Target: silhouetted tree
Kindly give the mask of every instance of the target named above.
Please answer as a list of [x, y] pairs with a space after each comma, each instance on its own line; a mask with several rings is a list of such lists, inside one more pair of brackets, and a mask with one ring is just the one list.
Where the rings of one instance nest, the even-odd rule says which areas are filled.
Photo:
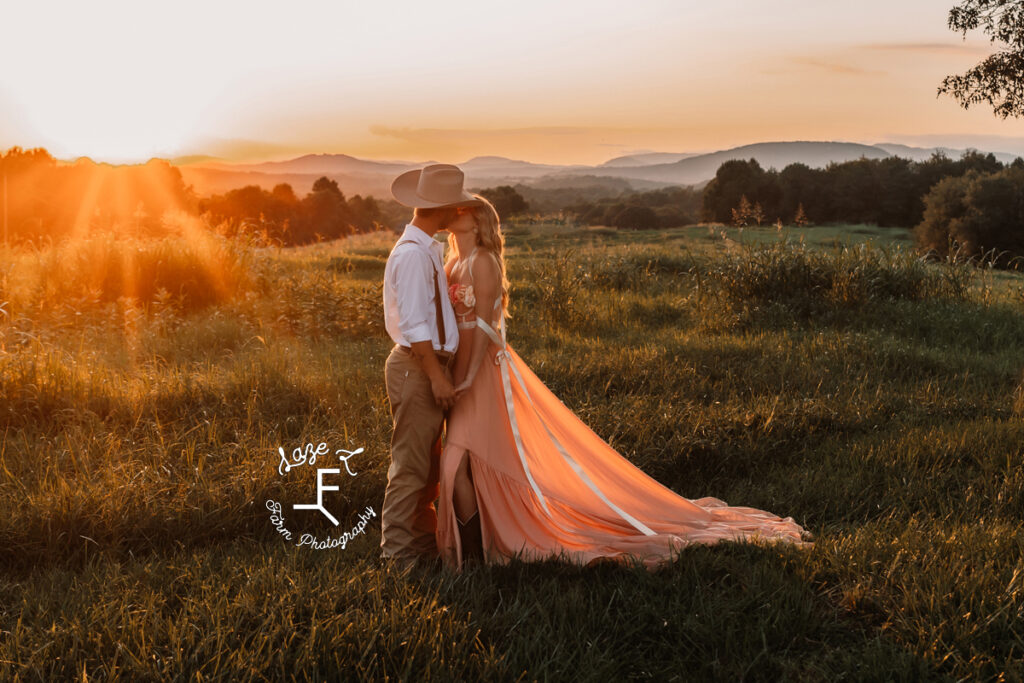
[[312, 193], [325, 192], [334, 194], [343, 199], [344, 196], [338, 185], [337, 181], [324, 176], [320, 176], [314, 183], [312, 187]]
[[860, 159], [843, 163], [830, 163], [825, 169], [831, 181], [828, 185], [829, 215], [830, 220], [844, 220], [854, 222], [878, 223], [879, 215], [878, 199], [884, 190], [879, 176], [876, 161], [862, 157]]
[[760, 201], [767, 215], [777, 215], [782, 196], [782, 190], [779, 184], [777, 174], [773, 171], [765, 172], [755, 158], [747, 160], [730, 160], [722, 163], [717, 170], [716, 175], [705, 188], [703, 196], [702, 219], [708, 221], [727, 222], [731, 221], [732, 209], [738, 205], [742, 195], [746, 195], [751, 202]]
[[1013, 256], [1024, 256], [1024, 167], [1009, 167], [995, 173], [985, 173], [972, 169], [962, 176], [951, 176], [937, 182], [925, 198], [925, 209], [923, 221], [915, 227], [915, 235], [921, 249], [932, 250], [940, 256], [948, 256], [950, 243], [959, 247], [961, 256], [978, 256], [989, 250], [1007, 251], [1008, 255], [1001, 256], [995, 261], [996, 265], [1006, 265]]
[[825, 179], [822, 169], [814, 169], [801, 162], [795, 162], [788, 165], [779, 173], [778, 184], [781, 190], [781, 197], [778, 209], [778, 215], [785, 217], [795, 216], [798, 205], [805, 201], [814, 206], [819, 206], [824, 203], [820, 200]]
[[311, 192], [301, 201], [304, 207], [305, 221], [294, 226], [298, 232], [313, 241], [330, 240], [345, 236], [354, 232], [351, 213], [341, 190], [335, 180], [322, 176], [315, 181]]
[[501, 219], [528, 211], [528, 204], [522, 195], [512, 186], [505, 185], [494, 188], [489, 188], [481, 190], [477, 193], [484, 197], [493, 204]]
[[272, 191], [271, 194], [274, 198], [286, 204], [298, 204], [298, 199], [289, 183], [282, 183], [275, 186]]
[[382, 215], [376, 200], [371, 196], [363, 197], [356, 193], [348, 202], [353, 222], [358, 231], [363, 232], [373, 231], [377, 228], [381, 221]]
[[994, 107], [993, 113], [1003, 118], [1024, 116], [1024, 4], [1019, 0], [965, 0], [948, 12], [948, 27], [963, 34], [980, 26], [993, 42], [1000, 41], [1009, 47], [989, 56], [962, 75], [947, 76], [939, 87], [937, 94], [951, 93], [966, 110], [974, 103], [986, 102]]

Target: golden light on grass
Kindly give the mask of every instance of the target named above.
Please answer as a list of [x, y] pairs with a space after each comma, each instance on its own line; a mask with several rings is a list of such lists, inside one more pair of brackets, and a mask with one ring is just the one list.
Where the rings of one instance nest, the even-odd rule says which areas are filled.
[[67, 322], [84, 322], [103, 316], [115, 322], [109, 329], [118, 329], [133, 359], [141, 341], [140, 323], [155, 303], [158, 309], [171, 305], [184, 313], [229, 300], [246, 286], [248, 271], [243, 256], [230, 241], [216, 233], [196, 211], [176, 169], [157, 159], [143, 165], [114, 166], [82, 160], [72, 165], [55, 163], [51, 156], [28, 154], [5, 157], [5, 165], [14, 182], [15, 234], [23, 240], [7, 246], [0, 291], [6, 317], [39, 316]]
[[167, 210], [164, 215], [164, 221], [169, 225], [174, 226], [181, 239], [197, 253], [202, 264], [206, 267], [210, 277], [210, 281], [215, 290], [216, 299], [220, 300], [228, 297], [230, 293], [230, 288], [227, 282], [227, 275], [224, 270], [223, 246], [211, 233], [209, 229], [202, 220], [182, 210]]

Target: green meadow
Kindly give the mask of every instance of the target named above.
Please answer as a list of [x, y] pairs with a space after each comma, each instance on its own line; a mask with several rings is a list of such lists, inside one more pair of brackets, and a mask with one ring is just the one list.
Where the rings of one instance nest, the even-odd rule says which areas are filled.
[[[382, 369], [392, 344], [383, 327], [380, 281], [394, 235], [375, 234], [293, 249], [268, 248], [193, 231], [186, 237], [144, 242], [100, 236], [73, 244], [0, 253], [0, 631], [0, 680], [573, 680], [1023, 680], [1024, 652], [1024, 276], [958, 262], [924, 262], [915, 256], [909, 231], [868, 226], [728, 228], [711, 224], [651, 232], [522, 223], [508, 226], [509, 342], [556, 395], [620, 453], [681, 496], [716, 498], [793, 517], [816, 536], [811, 549], [749, 542], [688, 547], [658, 571], [622, 566], [582, 568], [554, 561], [471, 568], [459, 576], [429, 565], [402, 572], [379, 561], [380, 520], [392, 428]], [[316, 512], [289, 509], [314, 497], [315, 466], [279, 471], [284, 453], [324, 442], [330, 449], [315, 465], [341, 468], [324, 500], [349, 531], [368, 507], [377, 512], [342, 548], [300, 547], [273, 523], [267, 501], [283, 502], [285, 527], [327, 537], [341, 533]], [[362, 449], [341, 465], [335, 453]]]

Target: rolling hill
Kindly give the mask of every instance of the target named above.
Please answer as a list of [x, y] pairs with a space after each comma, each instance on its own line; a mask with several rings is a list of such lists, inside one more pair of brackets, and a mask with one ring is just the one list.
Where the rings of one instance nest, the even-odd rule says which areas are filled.
[[[816, 168], [864, 157], [872, 159], [899, 156], [919, 161], [927, 159], [938, 150], [953, 158], [959, 158], [963, 151], [949, 148], [921, 148], [891, 143], [866, 144], [830, 141], [785, 141], [756, 143], [708, 153], [646, 153], [617, 157], [595, 166], [542, 164], [496, 156], [477, 156], [459, 164], [466, 174], [466, 185], [471, 190], [522, 183], [537, 188], [608, 186], [607, 179], [623, 180], [636, 191], [675, 185], [704, 186], [715, 174], [721, 164], [732, 159], [756, 159], [763, 168], [781, 170], [791, 163], [802, 163]], [[248, 185], [258, 185], [268, 190], [280, 183], [289, 183], [300, 196], [307, 193], [317, 178], [325, 176], [335, 180], [347, 195], [361, 194], [389, 199], [391, 181], [400, 173], [435, 162], [386, 161], [363, 159], [344, 154], [309, 154], [289, 160], [246, 164], [234, 164], [197, 155], [172, 161], [181, 171], [186, 183], [191, 184], [199, 195], [209, 195]], [[1001, 162], [1009, 163], [1017, 156], [1005, 153], [994, 153]]]

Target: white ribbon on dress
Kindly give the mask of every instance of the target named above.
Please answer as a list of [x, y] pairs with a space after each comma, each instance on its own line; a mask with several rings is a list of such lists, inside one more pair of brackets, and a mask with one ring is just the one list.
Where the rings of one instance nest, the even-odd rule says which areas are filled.
[[650, 528], [616, 505], [600, 490], [579, 464], [567, 451], [551, 431], [529, 396], [525, 381], [517, 368], [511, 363], [506, 342], [506, 329], [504, 323], [504, 312], [502, 312], [499, 324], [501, 331], [500, 338], [493, 328], [478, 316], [476, 322], [499, 348], [494, 361], [500, 365], [505, 399], [515, 443], [521, 463], [531, 486], [549, 517], [553, 517], [539, 488], [533, 478], [527, 463], [513, 404], [509, 367], [514, 374], [536, 415], [560, 453], [573, 470], [596, 495], [610, 508], [640, 532], [648, 536], [657, 535]]

